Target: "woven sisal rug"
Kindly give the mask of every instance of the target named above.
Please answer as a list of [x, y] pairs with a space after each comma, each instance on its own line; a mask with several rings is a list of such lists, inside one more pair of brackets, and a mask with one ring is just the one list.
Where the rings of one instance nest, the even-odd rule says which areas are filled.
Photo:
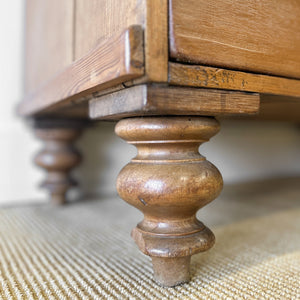
[[203, 210], [199, 217], [214, 231], [217, 241], [215, 246], [208, 252], [194, 256], [192, 260], [192, 279], [190, 283], [174, 288], [161, 288], [152, 279], [152, 272], [150, 259], [139, 252], [129, 235], [131, 229], [141, 218], [140, 214], [116, 197], [109, 199], [77, 203], [62, 207], [53, 207], [49, 205], [9, 207], [0, 209], [0, 299], [300, 299], [300, 191], [299, 180], [279, 181], [230, 186], [226, 188], [220, 198]]

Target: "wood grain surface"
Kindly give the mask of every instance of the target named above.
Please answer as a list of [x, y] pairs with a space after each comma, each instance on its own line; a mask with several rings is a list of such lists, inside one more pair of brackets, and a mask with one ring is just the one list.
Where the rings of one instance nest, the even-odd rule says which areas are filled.
[[169, 57], [168, 14], [168, 0], [155, 0], [151, 1], [146, 1], [146, 14], [145, 18], [146, 20], [144, 32], [145, 62], [145, 75], [140, 78], [131, 80], [123, 84], [127, 87], [142, 84], [149, 82], [163, 83], [168, 81], [168, 65]]
[[295, 0], [287, 0], [283, 1], [277, 0], [250, 0], [246, 1], [220, 0], [211, 1], [203, 0], [170, 0], [170, 48], [171, 58], [180, 61], [232, 69], [236, 69], [296, 78], [300, 78], [300, 36], [299, 32], [300, 24], [300, 2]]
[[167, 82], [168, 78], [168, 61], [169, 57], [168, 48], [168, 0], [155, 0], [151, 1], [147, 1], [147, 14], [146, 18], [145, 39], [145, 65], [147, 80], [153, 82]]
[[190, 263], [190, 257], [194, 254], [205, 251], [213, 246], [215, 239], [213, 233], [195, 217], [198, 210], [216, 198], [222, 190], [223, 183], [222, 176], [215, 166], [206, 160], [198, 151], [199, 146], [207, 141], [219, 131], [221, 125], [213, 118], [189, 116], [164, 116], [162, 117], [130, 118], [122, 120], [115, 127], [116, 134], [137, 148], [137, 155], [120, 172], [117, 179], [117, 190], [120, 197], [143, 213], [145, 218], [132, 230], [131, 235], [142, 252], [152, 258], [155, 280], [162, 286], [174, 286], [190, 281], [189, 267]]
[[51, 80], [50, 80], [35, 93], [27, 96], [20, 104], [18, 108], [18, 113], [26, 116], [34, 114], [53, 107], [61, 107], [69, 103], [74, 103], [78, 99], [91, 94], [102, 89], [109, 88], [131, 79], [144, 75], [143, 34], [141, 26], [132, 26], [120, 35], [112, 37], [99, 43], [96, 47], [86, 55], [69, 66]]
[[183, 87], [171, 87], [160, 85], [141, 85], [129, 88], [107, 95], [89, 101], [89, 110], [90, 118], [95, 119], [110, 119], [117, 120], [126, 117], [149, 115], [207, 115], [211, 116], [220, 115], [231, 115], [254, 114], [259, 111], [259, 95], [255, 94], [207, 89], [203, 89]]
[[117, 34], [121, 34], [124, 30], [133, 25], [140, 25], [144, 28], [146, 11], [146, 0], [97, 0], [74, 0], [76, 9], [75, 14], [75, 59], [79, 59], [98, 44], [102, 40]]
[[178, 63], [170, 63], [169, 64], [169, 84], [176, 85], [211, 88], [218, 89], [235, 90], [260, 93], [293, 96], [300, 97], [300, 80], [283, 78], [274, 76], [255, 74], [231, 70], [209, 67], [198, 65], [186, 65]]
[[73, 0], [53, 0], [49, 1], [31, 0], [26, 0], [26, 37], [25, 50], [26, 54], [25, 61], [25, 93], [29, 93], [34, 91], [42, 84], [67, 66], [73, 62], [73, 19], [74, 7]]

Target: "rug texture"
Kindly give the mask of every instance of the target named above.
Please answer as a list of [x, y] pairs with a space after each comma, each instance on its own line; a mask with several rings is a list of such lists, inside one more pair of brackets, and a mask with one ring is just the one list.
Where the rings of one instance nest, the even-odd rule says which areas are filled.
[[62, 207], [53, 207], [49, 205], [9, 207], [0, 209], [0, 299], [300, 299], [300, 191], [299, 180], [263, 182], [226, 187], [220, 198], [203, 210], [199, 216], [216, 234], [216, 245], [208, 252], [192, 256], [192, 282], [173, 288], [162, 288], [153, 281], [151, 263], [149, 258], [141, 254], [130, 237], [130, 231], [143, 216], [116, 197], [72, 204]]

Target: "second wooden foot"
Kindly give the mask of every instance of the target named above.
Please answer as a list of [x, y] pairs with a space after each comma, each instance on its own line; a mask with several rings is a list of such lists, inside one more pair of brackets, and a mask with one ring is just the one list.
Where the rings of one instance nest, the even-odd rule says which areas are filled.
[[66, 202], [66, 194], [70, 187], [77, 185], [76, 181], [70, 177], [70, 173], [71, 169], [78, 165], [81, 160], [81, 156], [72, 143], [78, 138], [81, 133], [82, 124], [73, 121], [65, 122], [67, 121], [45, 120], [39, 120], [35, 125], [35, 133], [37, 137], [44, 141], [45, 147], [35, 158], [35, 163], [47, 171], [47, 176], [41, 186], [45, 188], [49, 191], [51, 198], [51, 202], [57, 204], [62, 204]]

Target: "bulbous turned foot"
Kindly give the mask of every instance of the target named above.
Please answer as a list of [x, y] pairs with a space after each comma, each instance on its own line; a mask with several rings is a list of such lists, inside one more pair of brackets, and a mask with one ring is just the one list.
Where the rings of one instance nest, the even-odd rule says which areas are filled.
[[65, 123], [52, 121], [48, 122], [40, 121], [35, 123], [35, 133], [37, 137], [44, 141], [45, 147], [41, 152], [36, 155], [35, 160], [36, 164], [47, 171], [47, 177], [41, 185], [41, 187], [45, 188], [49, 191], [51, 198], [51, 202], [55, 204], [64, 204], [66, 201], [66, 194], [70, 187], [77, 185], [77, 182], [70, 177], [70, 171], [80, 163], [81, 159], [80, 153], [74, 148], [73, 143], [81, 134], [81, 127], [77, 126], [74, 126], [74, 122]]
[[117, 189], [120, 197], [144, 213], [144, 218], [132, 232], [132, 236], [142, 252], [152, 258], [155, 278], [162, 286], [173, 286], [189, 281], [189, 264], [191, 255], [207, 250], [214, 244], [214, 234], [196, 218], [197, 211], [217, 197], [222, 188], [222, 177], [218, 170], [198, 152], [199, 146], [219, 131], [219, 124], [214, 118], [200, 117], [147, 117], [145, 118], [133, 118], [121, 120], [117, 125], [115, 131], [119, 136], [137, 147], [138, 154], [120, 173], [117, 180]]

